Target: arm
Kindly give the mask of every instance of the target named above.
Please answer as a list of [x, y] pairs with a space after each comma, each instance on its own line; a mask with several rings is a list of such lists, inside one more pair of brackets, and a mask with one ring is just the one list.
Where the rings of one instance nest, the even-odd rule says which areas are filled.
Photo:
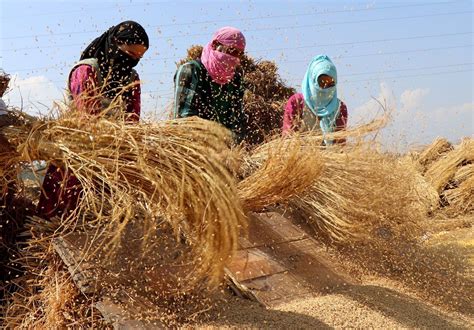
[[198, 79], [196, 67], [191, 63], [185, 63], [179, 67], [177, 72], [175, 76], [175, 86], [174, 109], [174, 118], [182, 118], [194, 116], [198, 116], [198, 110], [193, 107], [193, 100], [195, 96]]
[[141, 110], [141, 88], [140, 79], [137, 73], [134, 81], [134, 85], [132, 88], [132, 100], [127, 106], [127, 112], [131, 116], [127, 119], [132, 122], [138, 122], [140, 118]]
[[[346, 105], [341, 101], [340, 102], [340, 107], [338, 116], [336, 119], [336, 126], [335, 131], [341, 131], [346, 129], [347, 127], [348, 117], [348, 113]], [[334, 142], [340, 144], [344, 144], [346, 143], [346, 139], [344, 138], [342, 139], [338, 139]]]
[[248, 129], [248, 118], [244, 110], [243, 101], [244, 94], [245, 90], [242, 78], [239, 81], [239, 86], [236, 103], [235, 110], [235, 118], [236, 122], [235, 129], [235, 138], [237, 143], [241, 143], [247, 137]]
[[96, 78], [97, 76], [94, 68], [89, 65], [79, 65], [71, 74], [69, 84], [69, 88], [73, 103], [77, 110], [90, 114], [98, 113], [101, 109], [101, 97], [98, 88]]
[[299, 120], [301, 116], [302, 108], [303, 110], [304, 105], [300, 99], [299, 100], [298, 94], [293, 94], [289, 99], [286, 104], [284, 109], [283, 122], [282, 132], [284, 136], [286, 136], [299, 127]]

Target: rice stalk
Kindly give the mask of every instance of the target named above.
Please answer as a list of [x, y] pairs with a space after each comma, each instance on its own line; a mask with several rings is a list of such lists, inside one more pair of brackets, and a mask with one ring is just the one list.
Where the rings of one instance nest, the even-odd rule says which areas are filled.
[[198, 119], [177, 120], [152, 124], [129, 125], [122, 121], [93, 117], [95, 119], [66, 116], [58, 120], [39, 124], [30, 131], [18, 148], [23, 160], [29, 161], [43, 159], [59, 167], [68, 169], [81, 183], [81, 202], [73, 212], [63, 216], [62, 230], [66, 232], [79, 229], [86, 231], [100, 230], [107, 233], [110, 250], [115, 251], [120, 244], [121, 236], [128, 223], [137, 216], [147, 223], [158, 223], [164, 220], [169, 222], [177, 237], [185, 235], [195, 254], [196, 273], [208, 279], [209, 283], [216, 284], [222, 276], [224, 264], [236, 248], [238, 232], [245, 226], [245, 218], [237, 196], [235, 180], [221, 161], [222, 154], [229, 151], [230, 132], [215, 123]]
[[458, 185], [465, 181], [466, 180], [471, 178], [474, 177], [474, 164], [468, 164], [459, 168], [456, 172], [454, 176], [454, 180]]
[[292, 200], [291, 204], [299, 214], [309, 222], [321, 236], [327, 238], [331, 241], [348, 243], [360, 241], [378, 236], [395, 237], [405, 235], [415, 235], [418, 229], [418, 221], [426, 210], [421, 198], [416, 191], [416, 181], [404, 165], [392, 156], [383, 154], [373, 149], [357, 146], [352, 148], [345, 148], [341, 153], [334, 149], [329, 149], [321, 152], [321, 156], [325, 166], [322, 173], [310, 190]]
[[432, 163], [436, 161], [444, 154], [452, 150], [453, 148], [452, 144], [444, 138], [438, 137], [428, 146], [420, 153], [417, 159], [418, 163], [422, 166], [424, 172]]
[[425, 176], [435, 189], [440, 193], [444, 190], [455, 175], [460, 166], [474, 162], [474, 139], [466, 138], [457, 146], [451, 151], [447, 153], [438, 160], [428, 167]]
[[323, 164], [320, 157], [318, 147], [302, 146], [301, 141], [296, 137], [292, 139], [284, 139], [278, 140], [276, 147], [271, 149], [264, 147], [255, 149], [246, 160], [247, 172], [253, 172], [238, 183], [238, 191], [245, 210], [252, 211], [259, 211], [265, 207], [279, 203], [285, 203], [292, 197], [302, 192], [312, 185], [323, 169]]
[[454, 215], [469, 214], [474, 212], [474, 176], [471, 176], [461, 182], [457, 188], [446, 190], [442, 193], [449, 203], [448, 211]]

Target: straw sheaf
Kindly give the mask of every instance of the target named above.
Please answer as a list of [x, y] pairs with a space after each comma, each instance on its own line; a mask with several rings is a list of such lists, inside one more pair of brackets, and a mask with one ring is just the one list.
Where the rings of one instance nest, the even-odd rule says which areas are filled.
[[309, 188], [322, 172], [323, 166], [318, 147], [306, 147], [302, 145], [302, 141], [295, 136], [293, 139], [280, 139], [272, 143], [272, 148], [270, 149], [265, 146], [255, 149], [242, 165], [242, 173], [245, 177], [238, 185], [239, 195], [243, 202], [244, 209], [248, 210], [257, 211], [274, 204], [279, 203], [287, 203], [289, 199]]
[[474, 177], [474, 164], [468, 164], [459, 168], [455, 174], [454, 179], [456, 183], [456, 184], [460, 184], [466, 180], [470, 178]]
[[420, 153], [417, 160], [422, 167], [424, 172], [432, 163], [436, 161], [444, 154], [452, 150], [453, 148], [452, 144], [444, 138], [440, 138], [438, 137], [427, 147]]
[[448, 213], [449, 212], [454, 215], [468, 214], [474, 212], [474, 176], [470, 176], [470, 177], [461, 182], [457, 188], [446, 190], [443, 194], [449, 203]]
[[[229, 151], [230, 133], [218, 124], [198, 119], [177, 120], [152, 124], [141, 124], [131, 125], [119, 120], [110, 121], [104, 118], [91, 118], [66, 117], [59, 120], [41, 124], [31, 131], [19, 150], [24, 160], [45, 159], [60, 167], [66, 168], [82, 183], [82, 197], [79, 206], [73, 213], [63, 216], [62, 231], [81, 230], [100, 230], [108, 233], [108, 243], [112, 252], [120, 245], [121, 235], [129, 222], [138, 216], [152, 230], [163, 220], [169, 222], [177, 237], [184, 236], [195, 252], [196, 272], [207, 278], [211, 284], [217, 284], [223, 273], [224, 264], [236, 248], [239, 231], [245, 226], [245, 217], [239, 202], [234, 178], [222, 162], [222, 154]], [[145, 246], [148, 235], [144, 234]]]
[[325, 166], [321, 175], [309, 191], [293, 199], [291, 204], [316, 230], [320, 235], [336, 242], [348, 243], [381, 236], [395, 237], [403, 235], [415, 235], [418, 228], [418, 221], [422, 216], [424, 212], [423, 204], [416, 192], [416, 183], [408, 170], [393, 157], [368, 148], [354, 147], [338, 152], [337, 149], [323, 151], [321, 155]]
[[443, 191], [454, 177], [460, 166], [474, 162], [474, 140], [472, 139], [466, 138], [457, 146], [451, 151], [442, 156], [441, 158], [428, 167], [425, 176], [427, 179], [440, 194]]

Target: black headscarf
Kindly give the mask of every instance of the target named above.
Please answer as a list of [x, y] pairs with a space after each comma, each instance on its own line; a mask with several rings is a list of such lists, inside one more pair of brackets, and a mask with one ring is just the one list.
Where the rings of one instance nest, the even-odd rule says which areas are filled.
[[[112, 98], [125, 86], [129, 84], [132, 73], [132, 69], [138, 64], [139, 60], [131, 57], [119, 49], [119, 46], [124, 44], [129, 45], [139, 44], [144, 45], [147, 49], [149, 46], [149, 41], [148, 36], [145, 30], [139, 23], [132, 21], [125, 21], [110, 28], [104, 33], [90, 43], [82, 53], [80, 59], [96, 58], [98, 61], [100, 72], [104, 80], [108, 77], [106, 86], [104, 86], [104, 92], [107, 97]], [[126, 99], [131, 96], [131, 90], [122, 93]]]

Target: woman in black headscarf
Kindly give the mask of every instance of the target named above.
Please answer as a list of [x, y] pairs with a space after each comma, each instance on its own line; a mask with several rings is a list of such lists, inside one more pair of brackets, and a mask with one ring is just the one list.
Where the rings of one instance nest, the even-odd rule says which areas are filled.
[[145, 29], [139, 24], [132, 21], [125, 21], [111, 28], [93, 41], [82, 53], [79, 61], [73, 68], [69, 76], [68, 89], [73, 103], [78, 109], [91, 113], [98, 113], [118, 98], [122, 101], [126, 112], [132, 114], [131, 119], [138, 120], [140, 113], [140, 87], [138, 75], [134, 69], [149, 46], [149, 41]]
[[[125, 21], [111, 28], [94, 40], [90, 44], [82, 53], [80, 60], [72, 69], [68, 81], [68, 88], [72, 108], [92, 115], [101, 113], [105, 110], [111, 111], [109, 104], [119, 105], [118, 110], [124, 110], [127, 115], [126, 119], [130, 121], [138, 121], [140, 116], [140, 88], [139, 77], [134, 68], [149, 47], [148, 37], [143, 27], [138, 23], [131, 21]], [[37, 212], [44, 218], [67, 215], [75, 209], [80, 196], [81, 188], [80, 184], [76, 177], [68, 174], [66, 170], [50, 165], [44, 180]]]

